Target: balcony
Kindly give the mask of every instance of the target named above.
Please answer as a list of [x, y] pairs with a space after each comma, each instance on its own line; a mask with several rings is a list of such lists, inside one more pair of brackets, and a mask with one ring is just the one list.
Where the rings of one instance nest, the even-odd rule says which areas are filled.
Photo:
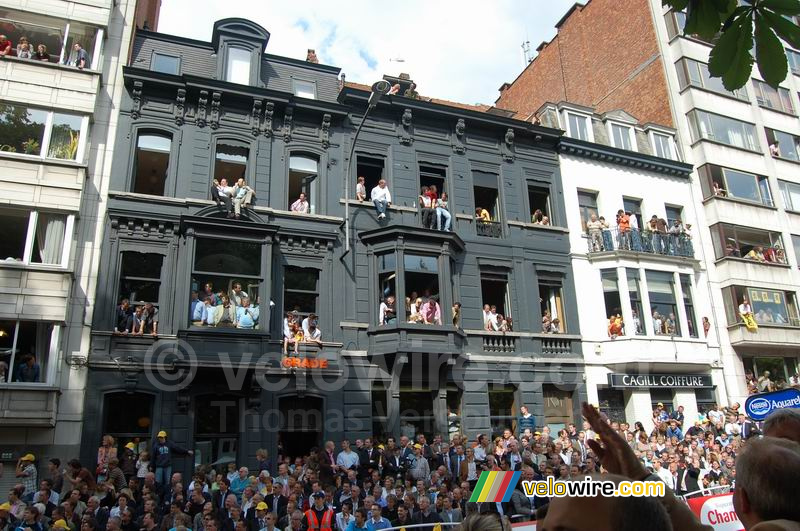
[[753, 332], [748, 331], [743, 324], [732, 325], [728, 327], [729, 337], [732, 346], [743, 348], [753, 347], [761, 350], [774, 349], [783, 352], [790, 350], [797, 352], [800, 348], [800, 322], [796, 319], [790, 319], [790, 325], [772, 325], [760, 324], [757, 331]]
[[62, 270], [54, 272], [52, 266], [30, 265], [26, 266], [15, 262], [8, 262], [0, 259], [0, 297], [3, 301], [3, 309], [0, 313], [26, 319], [50, 321], [65, 321], [67, 302], [71, 285], [71, 273]]
[[4, 99], [22, 101], [29, 105], [90, 114], [94, 112], [96, 98], [100, 84], [99, 72], [88, 70], [80, 70], [76, 68], [53, 63], [39, 62], [11, 57], [6, 57], [0, 65], [0, 89]]
[[469, 342], [467, 350], [472, 353], [503, 354], [511, 354], [521, 357], [548, 358], [567, 358], [580, 357], [579, 336], [573, 335], [532, 333], [526, 332], [494, 332], [482, 330], [466, 330]]
[[21, 427], [51, 427], [55, 426], [59, 390], [54, 388], [34, 385], [13, 384], [6, 387], [0, 387], [0, 426], [4, 428]]
[[476, 232], [478, 236], [493, 238], [502, 238], [502, 223], [495, 221], [484, 221], [476, 220]]
[[691, 239], [685, 234], [670, 234], [632, 229], [627, 232], [621, 232], [615, 228], [604, 230], [600, 233], [586, 236], [588, 251], [591, 255], [616, 252], [621, 253], [640, 253], [673, 257], [694, 258], [694, 251]]

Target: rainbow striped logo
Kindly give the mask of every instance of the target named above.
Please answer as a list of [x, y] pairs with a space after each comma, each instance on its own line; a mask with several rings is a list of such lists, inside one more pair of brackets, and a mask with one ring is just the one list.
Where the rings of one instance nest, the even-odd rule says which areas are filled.
[[487, 471], [483, 471], [468, 502], [509, 502], [521, 475], [521, 472]]

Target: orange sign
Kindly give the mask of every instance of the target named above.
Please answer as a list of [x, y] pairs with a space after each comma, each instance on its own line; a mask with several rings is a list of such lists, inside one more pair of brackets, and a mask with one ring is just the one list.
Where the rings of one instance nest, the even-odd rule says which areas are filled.
[[328, 368], [328, 360], [324, 359], [289, 357], [287, 357], [282, 359], [281, 365], [285, 368], [293, 368], [316, 369], [324, 369]]

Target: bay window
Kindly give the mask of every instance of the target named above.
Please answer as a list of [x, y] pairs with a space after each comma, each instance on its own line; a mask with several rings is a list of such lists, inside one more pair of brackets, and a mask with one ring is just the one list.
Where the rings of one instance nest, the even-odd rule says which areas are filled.
[[728, 257], [749, 259], [760, 263], [787, 264], [787, 259], [781, 233], [768, 231], [749, 227], [722, 223], [718, 223], [710, 227], [716, 258], [720, 259]]
[[692, 86], [704, 89], [724, 95], [730, 96], [744, 101], [748, 100], [747, 88], [743, 87], [729, 92], [724, 86], [721, 78], [711, 76], [707, 64], [687, 58], [681, 58], [676, 64], [677, 71], [681, 89]]
[[28, 156], [81, 162], [83, 159], [88, 127], [88, 116], [84, 116], [29, 107], [21, 104], [0, 103], [0, 152], [15, 153]]
[[750, 123], [744, 122], [725, 116], [697, 109], [694, 109], [687, 114], [689, 121], [693, 141], [708, 140], [751, 151], [757, 151], [759, 147], [755, 133], [755, 126]]
[[701, 178], [700, 182], [705, 198], [712, 197], [729, 197], [761, 204], [768, 206], [774, 206], [767, 177], [711, 164], [707, 164], [697, 168]]
[[722, 289], [728, 325], [734, 325], [742, 323], [739, 311], [739, 306], [745, 297], [749, 300], [755, 320], [759, 325], [793, 327], [800, 326], [798, 320], [796, 296], [794, 292], [781, 291], [756, 287], [730, 286]]
[[68, 266], [72, 228], [74, 224], [74, 215], [36, 211], [28, 211], [9, 208], [0, 213], [0, 224], [4, 231], [4, 238], [0, 239], [0, 263], [29, 265], [36, 264], [64, 267]]
[[755, 89], [757, 102], [760, 106], [790, 114], [794, 114], [794, 109], [789, 90], [782, 87], [775, 88], [760, 80], [754, 79], [753, 81]]
[[51, 366], [50, 361], [58, 352], [57, 344], [60, 327], [49, 322], [28, 321], [0, 320], [0, 383], [40, 384], [49, 383], [52, 379], [48, 372], [56, 368]]
[[44, 45], [50, 63], [74, 64], [76, 55], [74, 44], [79, 43], [88, 54], [90, 58], [90, 65], [94, 70], [99, 70], [100, 49], [103, 41], [103, 30], [84, 24], [31, 13], [11, 10], [4, 10], [3, 15], [0, 19], [3, 34], [14, 44], [18, 43], [21, 37], [25, 37], [32, 46], [32, 52], [36, 52], [39, 44]]

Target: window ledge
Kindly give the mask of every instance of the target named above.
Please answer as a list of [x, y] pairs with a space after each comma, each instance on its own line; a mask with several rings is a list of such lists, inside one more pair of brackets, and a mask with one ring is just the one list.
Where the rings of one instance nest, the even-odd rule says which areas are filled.
[[705, 93], [725, 98], [730, 100], [739, 102], [750, 106], [751, 104], [750, 99], [742, 99], [728, 93], [724, 93], [713, 90], [708, 88], [690, 84], [680, 90], [679, 94], [683, 95], [685, 93], [690, 90], [696, 90]]
[[60, 388], [51, 384], [43, 383], [38, 384], [34, 383], [3, 382], [2, 382], [0, 385], [0, 389], [27, 391], [33, 391], [60, 392]]
[[785, 209], [785, 212], [791, 214], [796, 215], [800, 215], [800, 210]]
[[800, 164], [800, 160], [795, 160], [779, 156], [777, 156], [771, 155], [771, 158], [778, 161], [781, 161], [794, 164]]
[[549, 225], [541, 225], [513, 220], [510, 220], [506, 223], [510, 226], [515, 226], [524, 228], [529, 229], [537, 230], [541, 230], [564, 233], [569, 233], [569, 229], [562, 227], [555, 226]]
[[778, 109], [760, 104], [758, 104], [759, 108], [770, 111], [787, 116], [794, 118], [797, 118], [798, 116], [796, 113], [779, 109]]
[[679, 33], [672, 38], [669, 42], [671, 44], [678, 39], [681, 39], [696, 43], [708, 47], [713, 47], [713, 43], [710, 43], [697, 38], [685, 35], [683, 33]]
[[713, 195], [702, 200], [704, 204], [710, 203], [712, 200], [716, 200], [727, 201], [740, 204], [745, 205], [777, 211], [779, 209], [774, 206], [730, 196], [717, 196]]
[[466, 335], [463, 329], [450, 325], [431, 325], [411, 323], [399, 323], [392, 325], [370, 325], [366, 333], [371, 334], [398, 333], [402, 331], [409, 332], [417, 332], [421, 331], [425, 332], [444, 333], [454, 333], [463, 337]]
[[0, 151], [0, 157], [7, 159], [14, 160], [57, 166], [88, 169], [88, 164], [74, 161], [44, 157], [37, 155], [31, 155], [4, 151]]
[[361, 329], [365, 330], [369, 329], [369, 323], [353, 322], [341, 321], [339, 324], [340, 328], [347, 329]]
[[[774, 329], [779, 329], [800, 330], [800, 326], [794, 326], [790, 324], [783, 324], [785, 325], [770, 323], [757, 323], [759, 329], [763, 328]], [[740, 327], [745, 328], [744, 323], [735, 323], [737, 324], [728, 325], [727, 328], [729, 330], [733, 330]], [[758, 334], [755, 331], [754, 334]]]
[[719, 141], [705, 138], [701, 138], [693, 142], [690, 147], [694, 148], [702, 143], [707, 143], [720, 146], [725, 147], [732, 149], [762, 156], [765, 154], [759, 150], [754, 150], [747, 148], [732, 145]]
[[56, 265], [30, 264], [25, 264], [21, 262], [12, 261], [8, 261], [4, 259], [0, 259], [0, 269], [6, 268], [13, 269], [27, 270], [31, 271], [48, 272], [68, 274], [72, 275], [73, 271], [71, 269]]
[[101, 75], [100, 71], [93, 69], [80, 69], [76, 67], [57, 63], [33, 60], [31, 59], [21, 59], [15, 56], [6, 56], [1, 60], [27, 64], [34, 64], [39, 67], [56, 69], [68, 71], [85, 73], [89, 75]]
[[[353, 199], [345, 200], [344, 198], [340, 198], [339, 203], [342, 204], [349, 204], [352, 206], [356, 206], [368, 208], [374, 210], [374, 204], [369, 200], [361, 201]], [[412, 207], [400, 206], [393, 204], [389, 206], [388, 205], [387, 210], [392, 211], [417, 213], [420, 209]]]
[[742, 257], [729, 256], [725, 256], [715, 260], [715, 265], [727, 261], [738, 262], [771, 267], [775, 267], [787, 269], [791, 269], [791, 265], [787, 263], [788, 264], [769, 262], [762, 262], [755, 260]]

